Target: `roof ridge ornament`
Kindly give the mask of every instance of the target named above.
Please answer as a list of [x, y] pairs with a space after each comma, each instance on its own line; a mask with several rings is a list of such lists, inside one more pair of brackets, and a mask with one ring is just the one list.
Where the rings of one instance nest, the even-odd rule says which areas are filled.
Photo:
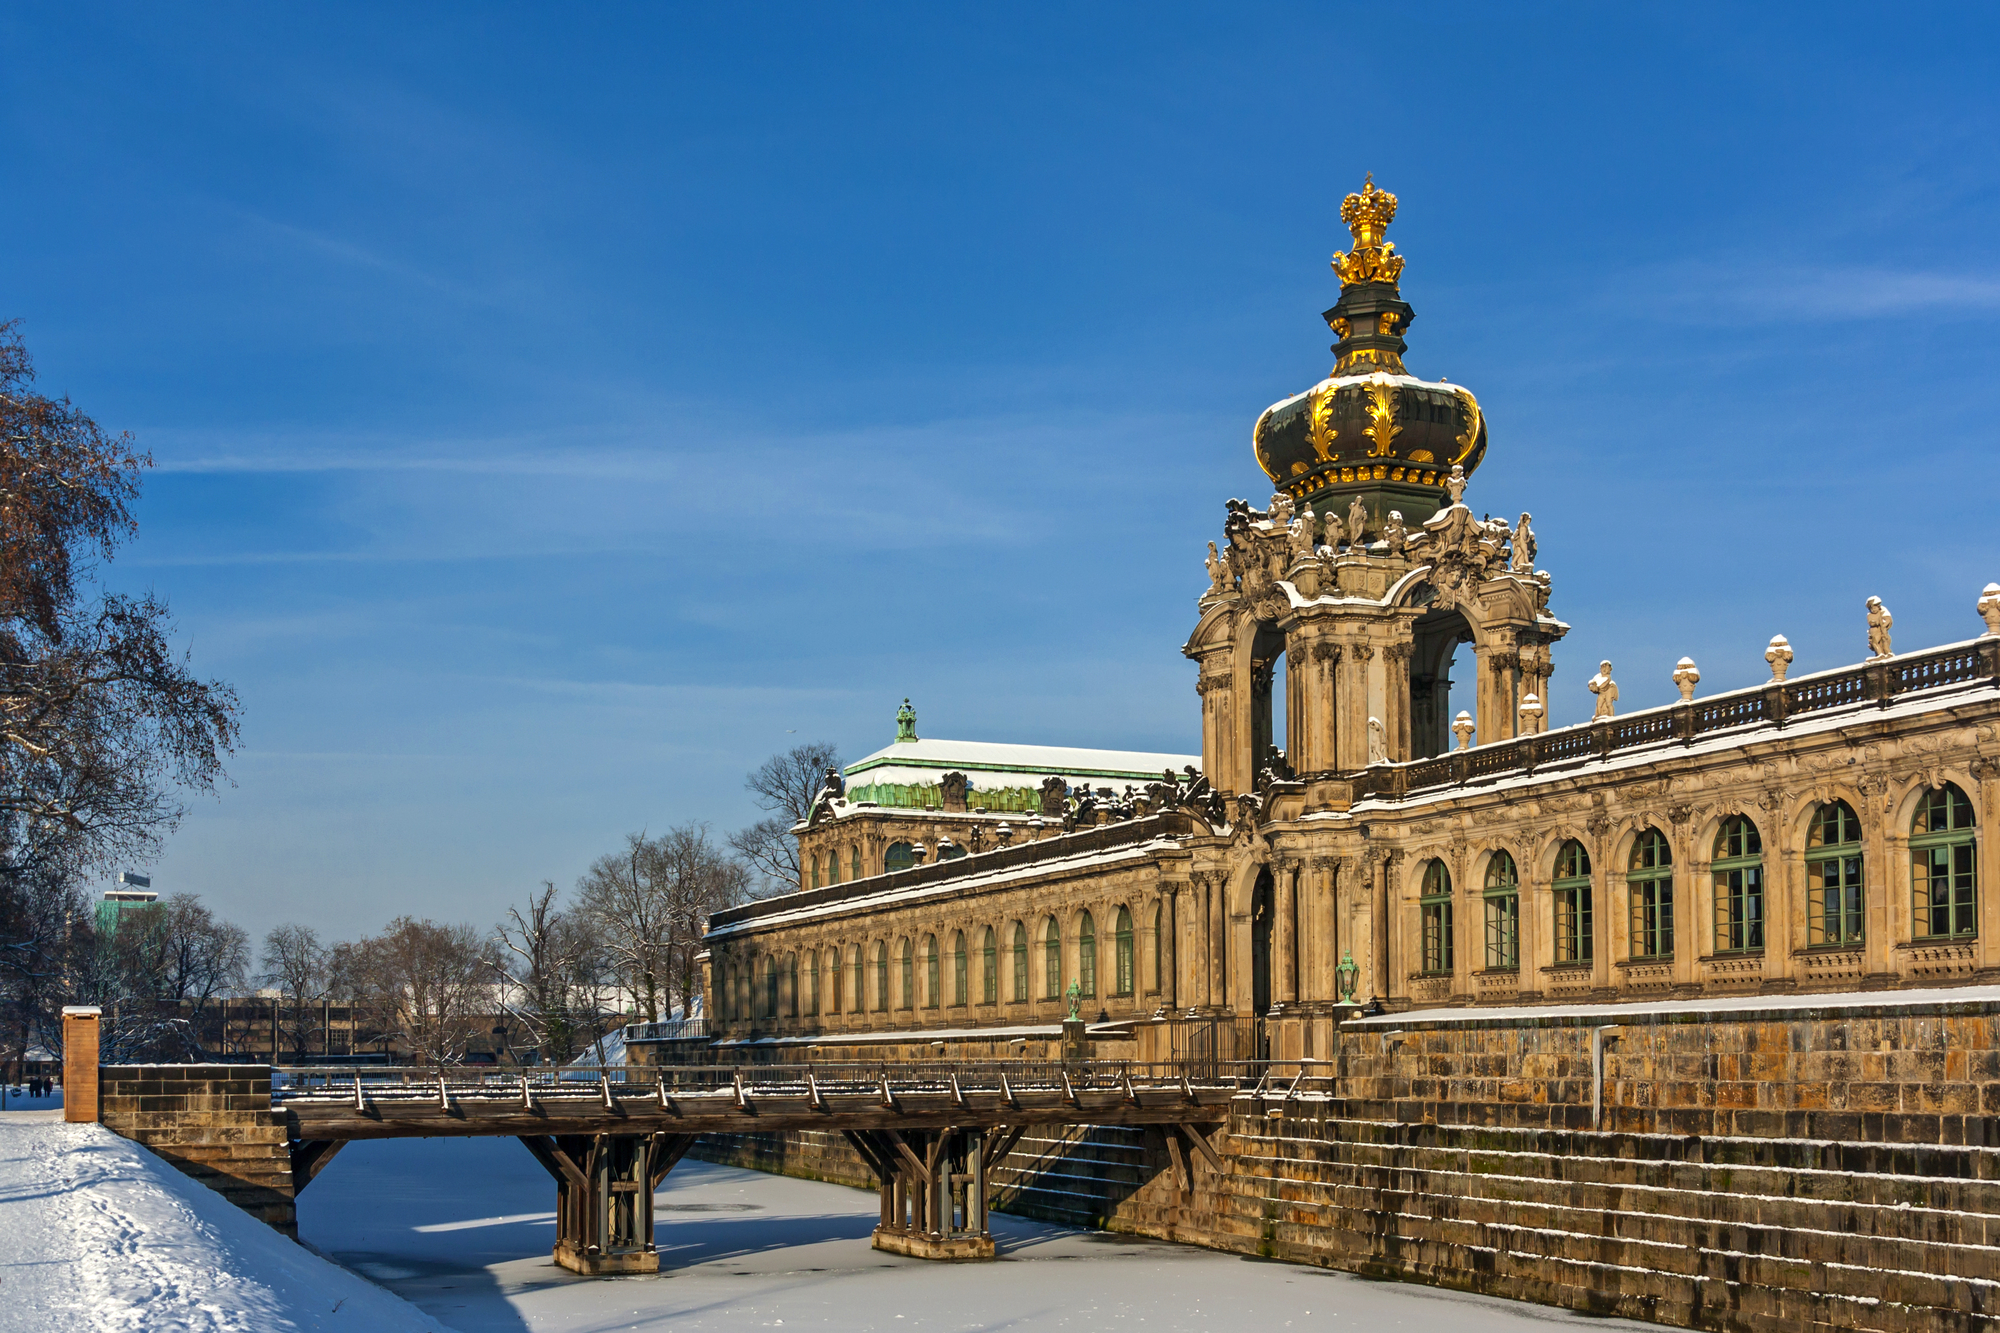
[[1366, 178], [1363, 191], [1346, 195], [1340, 211], [1341, 220], [1349, 227], [1354, 243], [1353, 251], [1336, 253], [1331, 263], [1344, 286], [1370, 282], [1398, 283], [1406, 258], [1395, 254], [1394, 244], [1383, 240], [1386, 229], [1396, 215], [1398, 201], [1395, 195], [1374, 185], [1371, 171]]
[[908, 742], [913, 743], [919, 740], [916, 730], [916, 715], [907, 696], [896, 714], [897, 733], [895, 738], [898, 743]]

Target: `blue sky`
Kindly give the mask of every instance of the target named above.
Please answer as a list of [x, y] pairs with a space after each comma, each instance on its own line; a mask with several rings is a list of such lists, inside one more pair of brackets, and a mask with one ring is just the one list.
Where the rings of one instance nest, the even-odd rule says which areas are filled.
[[1629, 707], [1666, 701], [1684, 652], [1717, 690], [1761, 680], [1769, 635], [1788, 634], [1803, 672], [1861, 658], [1864, 596], [1889, 602], [1902, 648], [1972, 637], [1977, 589], [2000, 574], [1990, 474], [2000, 415], [2000, 23], [1990, 8], [1857, 6], [877, 6], [10, 6], [0, 17], [0, 128], [13, 185], [0, 220], [0, 317], [22, 318], [43, 382], [156, 453], [137, 540], [108, 571], [112, 585], [165, 593], [198, 666], [241, 689], [246, 740], [220, 798], [200, 801], [155, 868], [160, 889], [198, 893], [257, 933], [285, 919], [352, 936], [402, 911], [486, 924], [542, 878], [566, 884], [627, 831], [705, 818], [721, 832], [753, 818], [741, 776], [771, 751], [823, 736], [854, 759], [891, 739], [895, 704], [911, 695], [926, 735], [1172, 750], [1198, 745], [1192, 666], [1179, 656], [1225, 497], [1268, 494], [1248, 448], [1256, 414], [1325, 374], [1339, 200], [1369, 171], [1399, 196], [1413, 372], [1469, 384], [1489, 414], [1493, 444], [1467, 502], [1499, 514], [1532, 510], [1563, 618], [1550, 720], [1587, 717], [1586, 677], [1608, 656]]

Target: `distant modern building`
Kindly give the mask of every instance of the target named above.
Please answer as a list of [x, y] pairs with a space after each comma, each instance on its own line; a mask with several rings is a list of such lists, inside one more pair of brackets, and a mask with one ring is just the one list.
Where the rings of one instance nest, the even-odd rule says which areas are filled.
[[100, 936], [108, 937], [115, 934], [122, 915], [132, 908], [156, 903], [159, 895], [150, 888], [150, 877], [124, 871], [119, 877], [119, 888], [105, 891], [96, 911], [96, 929]]

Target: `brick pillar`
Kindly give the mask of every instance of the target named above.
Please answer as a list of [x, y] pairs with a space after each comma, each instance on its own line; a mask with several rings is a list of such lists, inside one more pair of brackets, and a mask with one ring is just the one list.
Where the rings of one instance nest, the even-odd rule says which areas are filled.
[[62, 1010], [64, 1055], [63, 1084], [65, 1121], [95, 1123], [99, 1118], [99, 1070], [101, 1009], [94, 1006], [71, 1006]]

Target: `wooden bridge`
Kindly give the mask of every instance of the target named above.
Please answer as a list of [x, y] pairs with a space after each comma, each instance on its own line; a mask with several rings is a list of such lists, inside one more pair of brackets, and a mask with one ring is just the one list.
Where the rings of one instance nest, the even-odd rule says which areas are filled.
[[558, 1195], [557, 1262], [590, 1275], [657, 1271], [652, 1194], [700, 1136], [810, 1129], [841, 1132], [881, 1183], [881, 1219], [873, 1239], [877, 1248], [931, 1258], [992, 1258], [994, 1249], [988, 1225], [988, 1173], [1032, 1124], [1159, 1126], [1184, 1188], [1190, 1184], [1190, 1153], [1221, 1167], [1201, 1128], [1222, 1122], [1239, 1080], [1210, 1069], [1203, 1078], [1163, 1065], [1010, 1061], [921, 1065], [848, 1065], [576, 1069], [505, 1072], [458, 1068], [285, 1068], [275, 1071], [272, 1106], [288, 1130], [295, 1190], [302, 1190], [348, 1141], [385, 1138], [507, 1135], [518, 1138], [555, 1179]]

